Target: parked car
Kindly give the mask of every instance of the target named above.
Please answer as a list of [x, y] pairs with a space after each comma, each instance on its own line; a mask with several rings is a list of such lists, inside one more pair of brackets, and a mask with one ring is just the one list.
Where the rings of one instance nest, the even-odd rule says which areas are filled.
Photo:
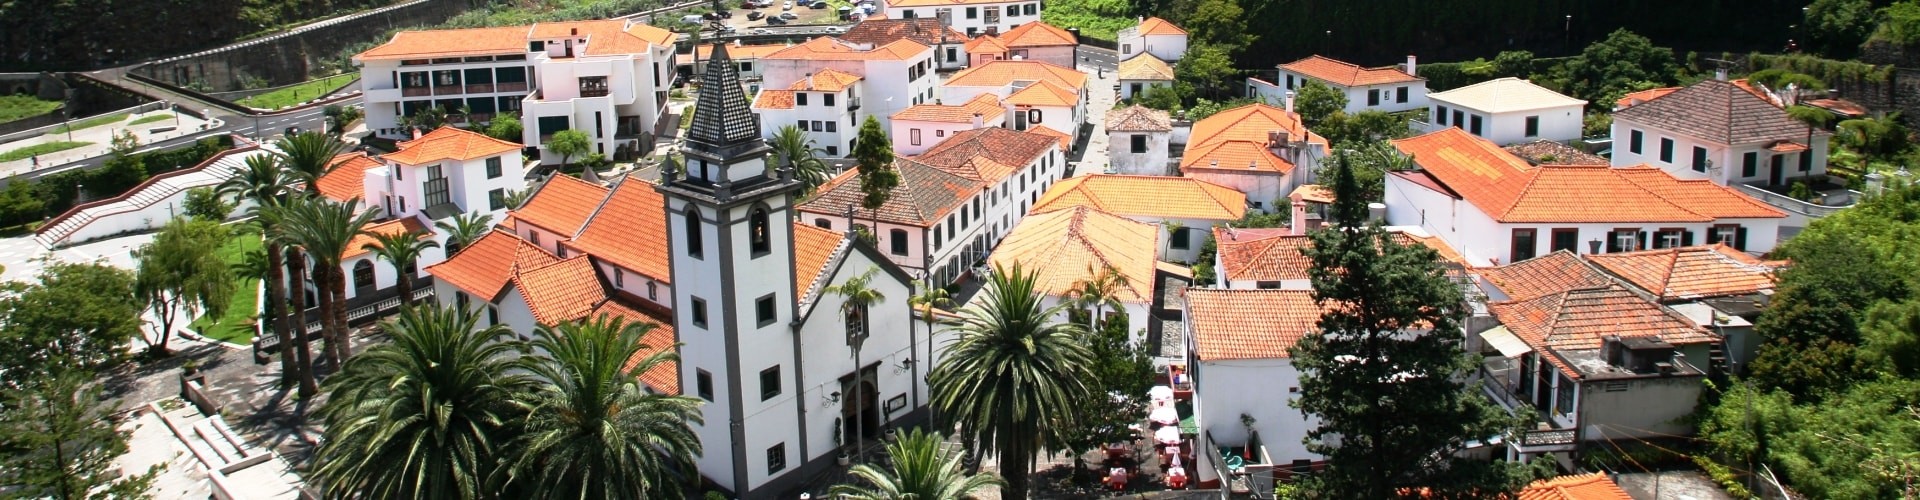
[[750, 21], [759, 20], [766, 17], [766, 15], [759, 11], [754, 11], [747, 14], [746, 19]]
[[811, 4], [810, 8], [817, 10], [825, 9], [829, 8], [828, 3], [823, 1], [819, 1]]
[[733, 27], [718, 23], [714, 23], [713, 30], [716, 34], [729, 34], [735, 32], [735, 28]]
[[790, 12], [783, 12], [778, 18], [789, 21], [797, 20], [797, 15]]
[[785, 10], [792, 10], [793, 4], [792, 0], [785, 0], [782, 9]]
[[828, 33], [832, 33], [836, 34], [844, 32], [845, 30], [844, 28], [837, 26], [831, 26], [824, 29]]
[[758, 35], [765, 35], [770, 33], [770, 30], [763, 28], [757, 28], [750, 31], [751, 34]]
[[766, 20], [766, 26], [774, 26], [787, 25], [788, 23], [787, 19], [783, 17], [768, 17]]

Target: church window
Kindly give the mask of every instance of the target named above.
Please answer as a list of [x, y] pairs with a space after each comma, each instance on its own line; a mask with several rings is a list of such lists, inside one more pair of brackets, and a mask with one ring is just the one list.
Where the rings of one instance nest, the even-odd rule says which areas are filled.
[[772, 324], [777, 321], [777, 311], [775, 297], [773, 294], [769, 294], [756, 300], [755, 306], [757, 322], [758, 326], [764, 327]]
[[713, 384], [711, 374], [705, 370], [697, 370], [696, 379], [696, 390], [699, 397], [708, 401], [714, 401], [713, 392]]
[[866, 307], [854, 307], [846, 309], [844, 318], [848, 345], [851, 345], [857, 341], [863, 339], [866, 335]]
[[770, 253], [770, 226], [766, 209], [755, 208], [749, 214], [750, 245], [752, 256], [757, 257]]
[[706, 303], [701, 299], [694, 296], [691, 300], [690, 315], [692, 324], [697, 327], [703, 328], [707, 328], [707, 312]]
[[687, 247], [688, 255], [697, 258], [702, 258], [702, 244], [701, 225], [698, 211], [690, 207], [685, 213], [684, 230], [686, 234]]

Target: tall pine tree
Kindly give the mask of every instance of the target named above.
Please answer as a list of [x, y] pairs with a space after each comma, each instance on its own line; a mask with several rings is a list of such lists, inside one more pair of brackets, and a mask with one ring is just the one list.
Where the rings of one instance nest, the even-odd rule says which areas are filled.
[[1481, 498], [1515, 491], [1530, 478], [1519, 465], [1454, 457], [1468, 441], [1490, 439], [1510, 429], [1513, 420], [1459, 377], [1473, 365], [1461, 349], [1460, 318], [1467, 313], [1462, 290], [1447, 277], [1434, 250], [1423, 245], [1401, 245], [1377, 223], [1368, 223], [1364, 194], [1344, 157], [1333, 174], [1332, 224], [1309, 235], [1313, 244], [1302, 252], [1316, 264], [1310, 269], [1315, 300], [1327, 310], [1320, 318], [1321, 335], [1304, 338], [1291, 352], [1294, 365], [1302, 371], [1301, 394], [1294, 406], [1321, 419], [1318, 427], [1308, 432], [1307, 449], [1328, 458], [1327, 469], [1310, 478], [1308, 488], [1323, 498], [1393, 498], [1423, 493], [1429, 498]]

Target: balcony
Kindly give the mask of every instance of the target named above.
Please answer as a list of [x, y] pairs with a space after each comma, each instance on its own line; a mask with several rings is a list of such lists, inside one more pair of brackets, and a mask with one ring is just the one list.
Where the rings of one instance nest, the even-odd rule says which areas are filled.
[[469, 84], [465, 85], [465, 93], [469, 94], [490, 93], [495, 92], [495, 86], [490, 83], [478, 83], [476, 84]]
[[451, 95], [457, 95], [463, 93], [463, 88], [461, 85], [453, 84], [447, 85], [438, 85], [433, 87], [433, 91], [434, 95], [444, 96]]
[[580, 89], [580, 95], [582, 98], [603, 97], [608, 96], [610, 92], [606, 87], [592, 88], [586, 88], [584, 87]]
[[1538, 412], [1528, 401], [1524, 388], [1525, 380], [1518, 380], [1517, 367], [1514, 360], [1495, 356], [1486, 358], [1480, 369], [1481, 386], [1486, 394], [1510, 413], [1518, 415], [1524, 412], [1534, 412], [1538, 422], [1534, 428], [1520, 430], [1514, 445], [1523, 452], [1530, 453], [1572, 451], [1579, 438], [1573, 427], [1560, 427], [1552, 417], [1544, 412]]
[[859, 110], [862, 106], [862, 98], [857, 96], [849, 97], [847, 109], [851, 112]]
[[528, 90], [527, 82], [501, 82], [495, 85], [495, 92], [524, 92]]
[[409, 87], [401, 89], [401, 95], [405, 97], [415, 97], [432, 96], [432, 89], [428, 87]]
[[[1816, 185], [1813, 190], [1816, 196], [1810, 201], [1805, 201], [1775, 192], [1762, 185], [1736, 183], [1735, 187], [1742, 192], [1762, 202], [1791, 214], [1811, 219], [1822, 218], [1854, 205], [1862, 198], [1862, 193], [1829, 184], [1825, 187]], [[1784, 186], [1775, 186], [1781, 191], [1785, 191]]]

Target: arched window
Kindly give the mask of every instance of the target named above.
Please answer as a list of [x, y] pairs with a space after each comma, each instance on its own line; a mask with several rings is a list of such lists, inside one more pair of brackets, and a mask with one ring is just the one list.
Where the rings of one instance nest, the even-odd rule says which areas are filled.
[[698, 210], [689, 206], [685, 213], [684, 226], [684, 231], [686, 235], [687, 249], [689, 255], [696, 258], [701, 258], [703, 254], [701, 227]]
[[375, 288], [375, 276], [373, 266], [370, 259], [358, 261], [353, 267], [351, 286], [355, 288], [358, 294], [363, 294]]
[[770, 227], [766, 210], [759, 208], [753, 208], [749, 214], [749, 234], [751, 254], [755, 257], [769, 253], [771, 248], [771, 242]]

